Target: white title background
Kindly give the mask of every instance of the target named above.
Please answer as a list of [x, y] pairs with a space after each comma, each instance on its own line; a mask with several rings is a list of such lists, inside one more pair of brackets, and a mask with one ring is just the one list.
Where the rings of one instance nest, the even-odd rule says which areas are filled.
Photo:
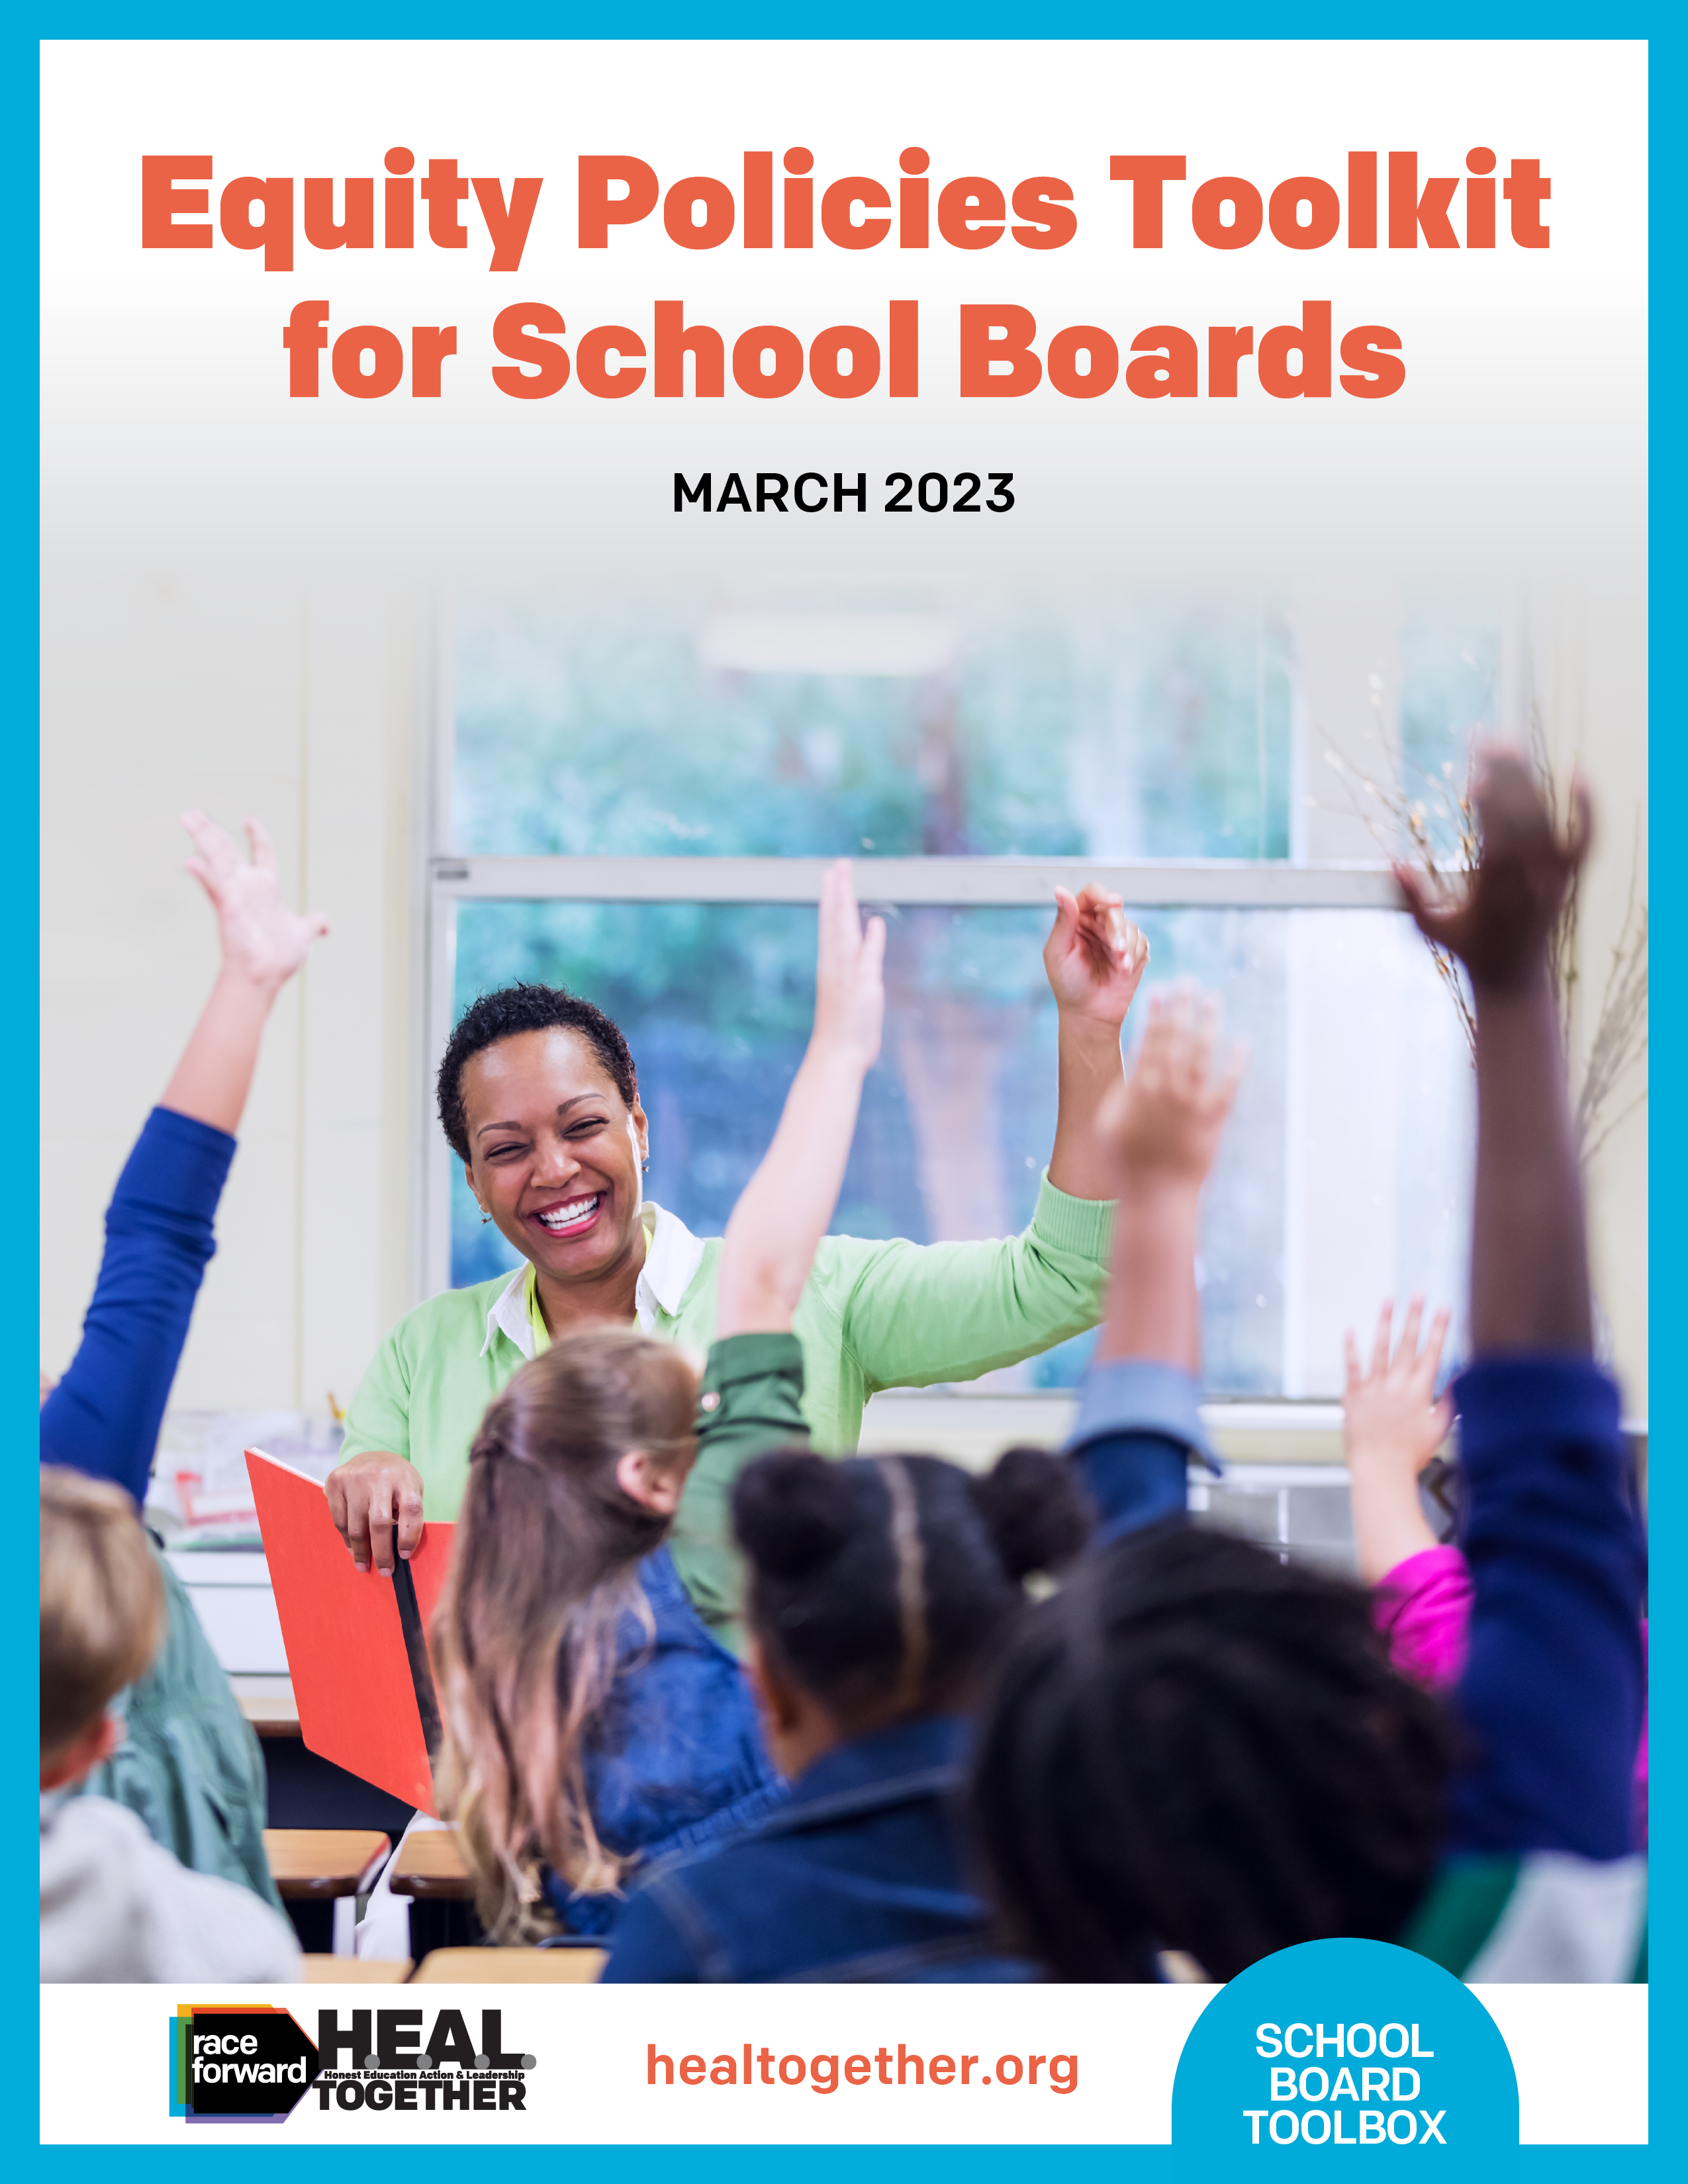
[[[817, 576], [1232, 571], [1249, 578], [1365, 562], [1434, 576], [1496, 562], [1517, 571], [1640, 570], [1645, 459], [1646, 54], [1641, 44], [1164, 44], [119, 45], [49, 44], [43, 56], [43, 427], [47, 538], [120, 552], [338, 557], [470, 568], [545, 560], [604, 569], [812, 570]], [[1078, 234], [1062, 249], [948, 247], [845, 251], [817, 237], [812, 251], [680, 248], [655, 214], [595, 252], [576, 248], [577, 156], [635, 153], [669, 184], [705, 173], [741, 195], [744, 152], [810, 148], [817, 184], [860, 172], [895, 191], [902, 148], [925, 148], [934, 190], [955, 176], [1060, 176], [1072, 187]], [[890, 298], [921, 302], [922, 394], [829, 399], [806, 383], [786, 398], [721, 398], [594, 399], [573, 379], [550, 400], [514, 400], [493, 387], [493, 319], [509, 303], [548, 302], [578, 334], [616, 321], [651, 339], [654, 300], [671, 298], [726, 337], [772, 321], [805, 338], [841, 321], [884, 332]], [[1187, 209], [1202, 178], [1323, 176], [1345, 198], [1348, 152], [1378, 152], [1382, 236], [1387, 152], [1416, 150], [1420, 179], [1457, 175], [1472, 146], [1542, 162], [1551, 248], [1518, 248], [1501, 198], [1494, 250], [1290, 249], [1271, 236], [1225, 252], [1195, 239]], [[421, 203], [414, 251], [318, 252], [303, 241], [302, 178], [375, 176], [395, 143], [476, 174], [544, 178], [521, 270], [497, 275], [472, 196], [466, 251], [429, 245]], [[673, 470], [866, 471], [874, 507], [889, 471], [1011, 470], [1018, 504], [1010, 518], [714, 517], [673, 515]], [[1407, 384], [1389, 399], [1274, 400], [1246, 362], [1234, 402], [1206, 395], [1206, 328], [1293, 323], [1308, 298], [1331, 301], [1334, 329], [1381, 322], [1401, 334]], [[213, 156], [210, 205], [238, 175], [295, 178], [293, 270], [266, 273], [260, 251], [141, 249], [141, 157], [194, 152]], [[956, 306], [1017, 302], [1037, 315], [1039, 351], [1061, 326], [1097, 323], [1118, 342], [1122, 378], [1105, 397], [958, 398]], [[441, 399], [347, 398], [325, 370], [320, 399], [290, 399], [281, 332], [295, 302], [327, 297], [330, 339], [357, 323], [413, 324], [459, 327]], [[1194, 332], [1203, 351], [1199, 398], [1141, 400], [1123, 382], [1131, 337], [1162, 321]], [[1164, 248], [1131, 248], [1132, 189], [1108, 179], [1111, 153], [1183, 153], [1189, 180], [1167, 186]]]

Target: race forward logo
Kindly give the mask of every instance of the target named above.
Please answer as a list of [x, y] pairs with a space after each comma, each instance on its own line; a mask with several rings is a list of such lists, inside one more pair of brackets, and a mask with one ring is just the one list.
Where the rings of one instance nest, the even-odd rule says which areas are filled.
[[195, 2120], [282, 2121], [288, 2116], [318, 2075], [317, 2051], [288, 2010], [276, 2006], [239, 2004], [231, 2006], [181, 2006], [170, 2021], [170, 2114]]

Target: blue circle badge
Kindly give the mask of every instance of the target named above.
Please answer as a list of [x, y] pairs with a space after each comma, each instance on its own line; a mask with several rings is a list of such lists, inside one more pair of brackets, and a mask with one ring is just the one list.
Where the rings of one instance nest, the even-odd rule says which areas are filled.
[[1204, 2011], [1184, 2043], [1172, 2097], [1173, 2145], [1264, 2160], [1341, 2145], [1438, 2155], [1518, 2147], [1518, 2099], [1513, 2063], [1495, 2021], [1462, 1981], [1425, 1957], [1383, 1942], [1340, 1938], [1300, 1945], [1262, 1959], [1228, 1983]]

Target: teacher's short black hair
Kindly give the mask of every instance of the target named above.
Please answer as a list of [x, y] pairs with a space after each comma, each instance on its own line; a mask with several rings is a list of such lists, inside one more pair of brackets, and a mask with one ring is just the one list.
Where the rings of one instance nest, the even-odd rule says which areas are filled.
[[443, 1056], [437, 1079], [438, 1114], [452, 1150], [467, 1164], [471, 1158], [461, 1088], [463, 1072], [473, 1056], [505, 1039], [527, 1032], [561, 1028], [579, 1034], [591, 1045], [626, 1105], [631, 1109], [638, 1099], [637, 1072], [628, 1045], [616, 1023], [593, 1003], [561, 988], [523, 982], [477, 997], [460, 1018]]

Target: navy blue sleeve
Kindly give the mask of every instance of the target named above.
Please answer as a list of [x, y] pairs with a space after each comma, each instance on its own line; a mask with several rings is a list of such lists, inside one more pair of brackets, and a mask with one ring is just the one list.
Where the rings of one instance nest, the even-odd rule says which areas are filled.
[[1187, 1508], [1187, 1470], [1192, 1455], [1216, 1474], [1219, 1472], [1200, 1418], [1198, 1391], [1193, 1378], [1175, 1366], [1149, 1360], [1123, 1358], [1094, 1368], [1084, 1382], [1078, 1417], [1067, 1446], [1100, 1515], [1094, 1545], [1102, 1546], [1152, 1524], [1184, 1517]]
[[1474, 1590], [1468, 1659], [1457, 1697], [1468, 1747], [1451, 1790], [1450, 1849], [1471, 1854], [1558, 1851], [1605, 1862], [1636, 1848], [1632, 1774], [1643, 1718], [1645, 1677], [1641, 1620], [1646, 1557], [1613, 1383], [1585, 1359], [1542, 1356], [1479, 1360], [1457, 1382], [1466, 1507], [1463, 1543]]
[[610, 1941], [610, 1956], [601, 1975], [601, 1983], [697, 1983], [699, 1975], [694, 1958], [680, 1933], [646, 1888], [636, 1893], [627, 1905]]
[[214, 1251], [213, 1219], [236, 1147], [233, 1136], [169, 1109], [153, 1109], [124, 1168], [106, 1215], [106, 1245], [96, 1288], [73, 1362], [41, 1410], [41, 1460], [120, 1483], [140, 1502], [144, 1499], [153, 1451], [205, 1266]]

